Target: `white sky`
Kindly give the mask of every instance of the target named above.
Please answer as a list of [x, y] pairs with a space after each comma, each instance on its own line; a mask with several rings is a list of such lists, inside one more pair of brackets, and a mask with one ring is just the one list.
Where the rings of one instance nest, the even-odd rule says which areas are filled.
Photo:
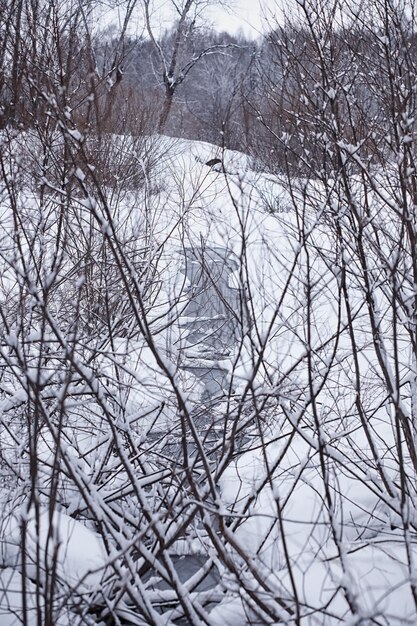
[[217, 29], [235, 33], [241, 28], [246, 35], [255, 37], [264, 31], [265, 21], [265, 15], [270, 15], [274, 8], [275, 3], [274, 0], [233, 0], [233, 5], [228, 11], [219, 7], [213, 7], [210, 12], [213, 16], [214, 25]]
[[[245, 35], [255, 38], [267, 29], [265, 16], [271, 16], [276, 10], [278, 0], [217, 0], [218, 4], [214, 0], [213, 5], [208, 7], [203, 13], [208, 25], [213, 25], [217, 30], [235, 33], [242, 29]], [[155, 0], [152, 16], [152, 23], [156, 31], [164, 31], [172, 22], [173, 16], [171, 0]], [[122, 24], [124, 11], [120, 9], [110, 9], [102, 6], [98, 19], [100, 27], [113, 24], [117, 27]], [[138, 10], [131, 21], [129, 31], [133, 34], [139, 34], [144, 31], [140, 0], [137, 5]]]

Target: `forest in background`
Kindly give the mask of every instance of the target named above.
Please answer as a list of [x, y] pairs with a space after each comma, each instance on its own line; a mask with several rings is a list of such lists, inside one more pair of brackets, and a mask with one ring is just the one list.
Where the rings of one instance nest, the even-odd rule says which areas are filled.
[[[368, 154], [376, 159], [390, 132], [389, 108], [400, 95], [390, 87], [391, 78], [404, 85], [416, 61], [412, 6], [387, 5], [384, 17], [379, 6], [353, 7], [343, 15], [340, 7], [319, 5], [311, 11], [318, 15], [309, 22], [291, 15], [282, 24], [270, 22], [270, 31], [256, 40], [247, 39], [243, 33], [235, 35], [210, 29], [204, 23], [204, 3], [185, 2], [178, 10], [180, 17], [162, 35], [152, 22], [153, 5], [147, 0], [149, 29], [144, 25], [142, 37], [133, 37], [126, 33], [135, 2], [127, 2], [125, 20], [120, 32], [113, 26], [90, 29], [85, 20], [94, 19], [94, 5], [86, 3], [70, 23], [64, 38], [50, 29], [54, 11], [35, 2], [28, 22], [23, 19], [21, 3], [4, 1], [3, 69], [0, 78], [2, 126], [33, 127], [45, 113], [45, 86], [70, 108], [77, 128], [92, 134], [152, 134], [160, 132], [175, 137], [205, 141], [254, 156], [263, 169], [285, 171], [288, 166], [316, 177], [324, 147], [315, 140], [321, 137], [320, 122], [316, 118], [323, 94], [337, 88], [340, 75], [344, 94], [336, 103], [348, 140], [366, 145]], [[58, 38], [61, 79], [69, 93], [56, 94], [57, 51], [33, 42], [37, 32]], [[386, 20], [395, 31], [394, 40], [384, 43], [369, 24], [374, 15], [375, 22]], [[322, 58], [316, 34], [324, 29], [326, 56]], [[391, 70], [386, 67], [386, 57], [392, 55]], [[318, 23], [328, 18], [328, 26]], [[41, 35], [44, 46], [48, 39]]]

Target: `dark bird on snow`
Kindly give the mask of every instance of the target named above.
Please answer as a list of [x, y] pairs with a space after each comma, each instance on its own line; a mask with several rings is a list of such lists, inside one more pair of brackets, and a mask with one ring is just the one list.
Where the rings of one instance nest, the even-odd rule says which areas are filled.
[[222, 163], [222, 161], [221, 160], [217, 158], [215, 158], [208, 160], [206, 163], [206, 165], [210, 167], [214, 167], [214, 166]]

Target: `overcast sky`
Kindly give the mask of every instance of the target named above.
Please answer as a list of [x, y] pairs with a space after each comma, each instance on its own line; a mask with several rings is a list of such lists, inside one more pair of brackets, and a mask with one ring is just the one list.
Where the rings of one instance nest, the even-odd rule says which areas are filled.
[[[265, 15], [271, 15], [278, 4], [278, 0], [224, 0], [223, 5], [229, 5], [227, 9], [223, 7], [221, 2], [215, 3], [203, 12], [208, 24], [212, 24], [216, 29], [236, 33], [241, 28], [246, 35], [255, 38], [265, 30]], [[175, 14], [172, 10], [172, 0], [155, 0], [152, 15], [153, 28], [162, 31], [169, 27]], [[124, 12], [120, 9], [102, 9], [98, 16], [98, 22], [101, 27], [111, 25], [120, 26], [123, 21]], [[129, 31], [133, 34], [140, 34], [144, 27], [140, 1], [137, 5], [138, 10], [131, 20]]]
[[264, 30], [265, 21], [264, 16], [272, 11], [275, 4], [274, 0], [233, 0], [233, 7], [227, 11], [218, 7], [212, 9], [212, 13], [216, 28], [234, 33], [241, 27], [246, 34], [255, 37]]

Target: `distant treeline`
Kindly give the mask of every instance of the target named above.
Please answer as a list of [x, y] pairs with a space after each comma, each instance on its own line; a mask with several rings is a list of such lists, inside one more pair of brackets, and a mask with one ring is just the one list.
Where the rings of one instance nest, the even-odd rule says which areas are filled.
[[142, 135], [156, 132], [185, 138], [201, 140], [247, 152], [262, 169], [318, 175], [341, 167], [329, 145], [340, 140], [360, 148], [361, 158], [377, 160], [389, 158], [392, 139], [391, 112], [398, 99], [405, 98], [398, 138], [414, 130], [414, 115], [406, 113], [416, 98], [415, 82], [406, 84], [415, 74], [417, 50], [414, 34], [407, 19], [389, 22], [385, 36], [377, 18], [371, 29], [358, 18], [345, 26], [332, 26], [324, 21], [310, 29], [301, 21], [287, 21], [284, 25], [272, 24], [268, 35], [254, 42], [241, 34], [234, 35], [196, 26], [194, 22], [179, 21], [157, 38], [151, 30], [137, 38], [118, 33], [114, 27], [93, 35], [83, 26], [84, 13], [75, 11], [69, 20], [52, 30], [47, 12], [19, 13], [15, 7], [12, 17], [15, 23], [13, 31], [4, 14], [0, 52], [0, 126], [50, 128], [52, 124], [71, 125], [85, 135], [99, 136], [103, 133]]

